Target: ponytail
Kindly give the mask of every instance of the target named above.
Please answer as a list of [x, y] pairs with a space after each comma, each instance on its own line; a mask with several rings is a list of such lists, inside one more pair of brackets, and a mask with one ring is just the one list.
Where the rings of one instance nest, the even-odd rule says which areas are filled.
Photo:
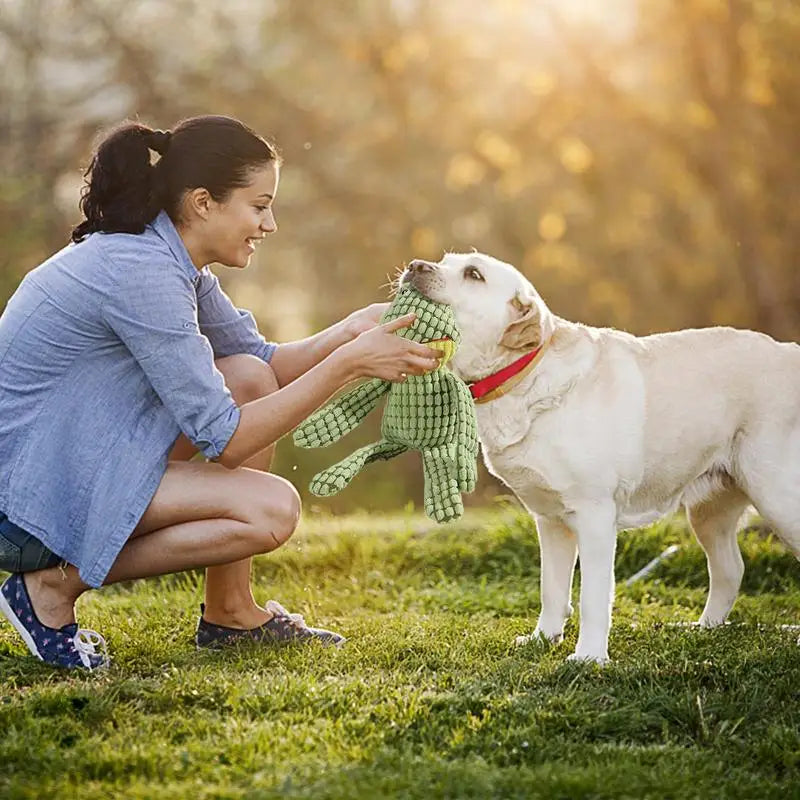
[[86, 181], [79, 204], [85, 218], [72, 232], [72, 240], [77, 243], [90, 233], [98, 231], [109, 233], [115, 232], [142, 233], [145, 227], [157, 214], [160, 208], [156, 182], [158, 167], [151, 164], [151, 150], [163, 156], [167, 151], [171, 136], [170, 132], [158, 131], [137, 123], [124, 123], [111, 132], [99, 145], [85, 174]]
[[[176, 223], [180, 215], [180, 203], [187, 190], [204, 187], [216, 201], [222, 202], [234, 188], [249, 185], [252, 169], [280, 160], [274, 147], [237, 119], [221, 116], [202, 116], [184, 120], [171, 131], [156, 130], [135, 122], [124, 122], [101, 141], [84, 176], [86, 180], [79, 205], [85, 219], [72, 230], [72, 240], [77, 243], [93, 232], [112, 232], [141, 233], [163, 208]], [[151, 161], [151, 150], [162, 156], [154, 165]]]

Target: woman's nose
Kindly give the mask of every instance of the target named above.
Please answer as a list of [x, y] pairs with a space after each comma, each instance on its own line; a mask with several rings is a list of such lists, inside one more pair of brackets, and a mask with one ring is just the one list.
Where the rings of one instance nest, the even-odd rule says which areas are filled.
[[270, 210], [268, 214], [265, 215], [260, 225], [261, 230], [262, 230], [266, 233], [274, 233], [277, 229], [277, 224], [273, 212]]

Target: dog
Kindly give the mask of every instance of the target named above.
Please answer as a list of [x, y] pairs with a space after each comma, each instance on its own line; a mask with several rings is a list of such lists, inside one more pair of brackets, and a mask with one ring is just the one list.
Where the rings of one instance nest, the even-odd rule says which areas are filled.
[[696, 537], [706, 553], [711, 588], [698, 625], [711, 628], [724, 622], [736, 598], [745, 567], [736, 541], [738, 520], [752, 503], [797, 558], [800, 553], [800, 345], [778, 342], [763, 333], [722, 327], [694, 329], [638, 337], [613, 329], [599, 329], [561, 319], [550, 311], [531, 283], [513, 266], [481, 253], [448, 253], [437, 263], [414, 259], [400, 277], [433, 300], [451, 305], [463, 339], [451, 363], [454, 372], [471, 386], [476, 405], [479, 438], [487, 470], [505, 483], [535, 518], [541, 548], [541, 611], [534, 633], [518, 638], [518, 644], [537, 639], [560, 641], [571, 609], [571, 585], [577, 555], [581, 559], [580, 624], [576, 649], [568, 659], [606, 662], [614, 589], [614, 559], [617, 530], [644, 526], [684, 505]]

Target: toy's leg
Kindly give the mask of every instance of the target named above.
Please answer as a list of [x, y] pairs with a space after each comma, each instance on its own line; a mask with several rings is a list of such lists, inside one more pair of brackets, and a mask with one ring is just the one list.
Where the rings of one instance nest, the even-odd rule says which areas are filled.
[[459, 445], [457, 452], [457, 465], [458, 469], [457, 476], [459, 492], [471, 493], [476, 488], [478, 474], [477, 461], [477, 452], [472, 450], [468, 447]]
[[390, 387], [390, 383], [376, 378], [359, 386], [327, 404], [307, 418], [294, 432], [293, 438], [296, 445], [307, 448], [327, 446], [353, 430], [377, 404], [380, 398]]
[[330, 496], [344, 489], [361, 469], [365, 465], [377, 460], [388, 460], [408, 450], [404, 445], [382, 440], [363, 447], [356, 451], [346, 458], [314, 476], [310, 484], [310, 491], [317, 496]]
[[478, 446], [477, 429], [472, 397], [464, 384], [458, 382], [458, 403], [459, 409], [458, 416], [459, 420], [457, 438], [458, 447], [457, 452], [457, 470], [459, 490], [463, 492], [472, 492], [477, 484], [478, 470], [477, 466]]
[[446, 445], [422, 451], [423, 467], [425, 483], [424, 491], [425, 509], [427, 515], [438, 522], [446, 522], [460, 517], [463, 513], [463, 505], [457, 479], [456, 456], [456, 445]]

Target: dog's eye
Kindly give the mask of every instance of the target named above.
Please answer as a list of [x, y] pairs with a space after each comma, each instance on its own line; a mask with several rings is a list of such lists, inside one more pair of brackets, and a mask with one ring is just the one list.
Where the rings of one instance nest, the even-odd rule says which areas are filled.
[[484, 277], [478, 269], [474, 267], [467, 267], [464, 271], [464, 277], [467, 279], [481, 281], [485, 281]]

